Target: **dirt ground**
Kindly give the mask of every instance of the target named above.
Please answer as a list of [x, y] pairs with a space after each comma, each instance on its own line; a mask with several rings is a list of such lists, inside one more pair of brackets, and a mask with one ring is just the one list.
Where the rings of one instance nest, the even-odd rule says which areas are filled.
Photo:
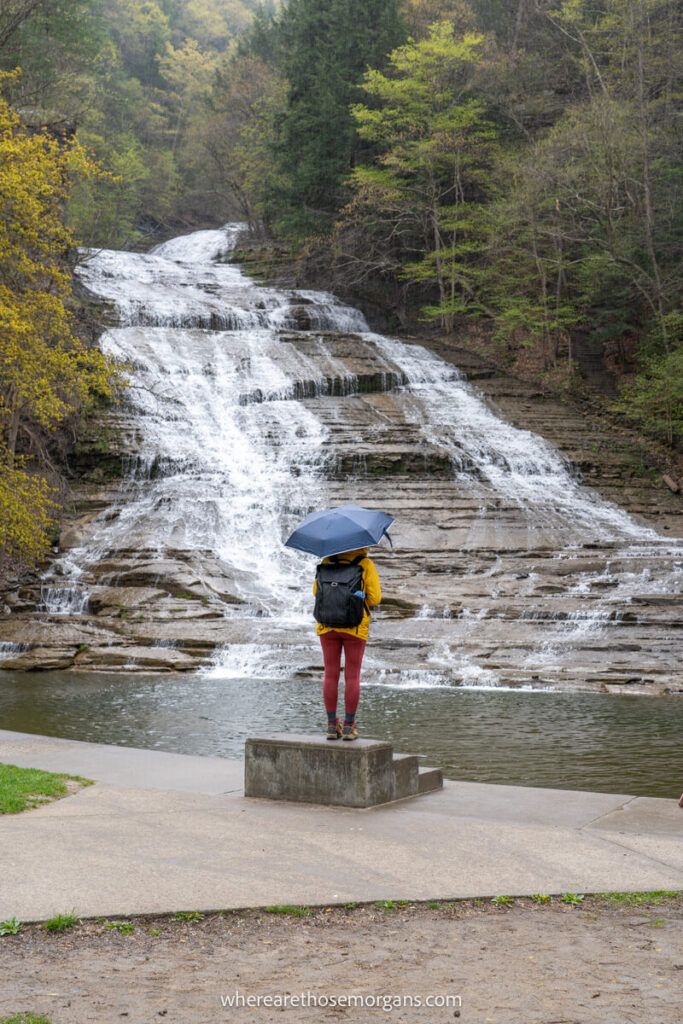
[[[301, 918], [253, 910], [210, 915], [193, 922], [162, 918], [134, 919], [132, 934], [121, 934], [103, 922], [87, 922], [61, 935], [48, 934], [37, 926], [26, 926], [19, 935], [0, 938], [0, 1018], [23, 1010], [45, 1014], [55, 1024], [84, 1024], [91, 1021], [136, 1024], [211, 1024], [223, 1021], [339, 1021], [363, 1024], [385, 1020], [431, 1024], [455, 1019], [471, 1024], [681, 1024], [683, 1002], [683, 895], [640, 905], [609, 904], [597, 896], [578, 906], [562, 905], [556, 897], [549, 906], [518, 899], [511, 907], [493, 907], [488, 900], [385, 908], [377, 906], [317, 910]], [[220, 1000], [237, 995], [244, 1001], [269, 995], [275, 1005], [229, 1007]], [[286, 993], [309, 1004], [280, 1007]], [[364, 1007], [356, 1003], [360, 996], [370, 997]]]

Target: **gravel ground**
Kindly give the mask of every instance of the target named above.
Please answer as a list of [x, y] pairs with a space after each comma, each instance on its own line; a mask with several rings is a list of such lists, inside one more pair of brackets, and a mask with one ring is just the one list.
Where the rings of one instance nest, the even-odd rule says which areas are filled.
[[[0, 938], [0, 1017], [21, 1011], [45, 1014], [55, 1024], [98, 1022], [210, 1024], [220, 1021], [340, 1021], [366, 1024], [386, 1020], [431, 1024], [455, 1019], [484, 1024], [680, 1024], [683, 1001], [683, 895], [634, 904], [587, 897], [580, 906], [563, 905], [556, 897], [548, 906], [521, 899], [506, 907], [480, 901], [390, 907], [372, 906], [318, 909], [301, 917], [257, 911], [211, 914], [192, 922], [170, 918], [136, 918], [122, 934], [104, 920], [85, 922], [62, 934], [50, 934], [37, 925], [25, 926], [19, 935]], [[269, 996], [275, 1005], [229, 1007], [221, 1001], [236, 994], [244, 1001]], [[286, 993], [309, 1004], [280, 1007]], [[364, 1006], [358, 1005], [359, 997], [370, 997]]]

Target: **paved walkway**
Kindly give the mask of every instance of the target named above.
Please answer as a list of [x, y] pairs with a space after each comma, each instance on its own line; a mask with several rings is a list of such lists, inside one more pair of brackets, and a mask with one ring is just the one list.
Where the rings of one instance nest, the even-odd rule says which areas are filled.
[[441, 792], [369, 811], [248, 800], [241, 794], [243, 762], [99, 745], [0, 730], [0, 761], [85, 775], [98, 782], [68, 798], [24, 814], [0, 817], [0, 920], [13, 915], [25, 921], [73, 910], [84, 916], [215, 909], [289, 903], [326, 903], [394, 898], [419, 899], [616, 890], [683, 889], [683, 812], [673, 801], [616, 795], [451, 782]]

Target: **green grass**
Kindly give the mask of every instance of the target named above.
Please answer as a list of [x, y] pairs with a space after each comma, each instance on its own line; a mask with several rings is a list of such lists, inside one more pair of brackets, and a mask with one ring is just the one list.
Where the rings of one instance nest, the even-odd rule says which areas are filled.
[[15, 917], [12, 917], [0, 922], [0, 936], [15, 935], [21, 931], [22, 925], [20, 921]]
[[565, 893], [561, 896], [560, 900], [563, 904], [572, 905], [581, 905], [584, 900], [584, 896], [579, 894], [571, 893]]
[[531, 895], [531, 900], [538, 904], [543, 905], [551, 903], [552, 898], [549, 894], [539, 894], [541, 893]]
[[51, 1024], [51, 1021], [46, 1017], [42, 1015], [38, 1015], [28, 1012], [22, 1012], [11, 1016], [0, 1019], [0, 1024]]
[[174, 916], [174, 920], [179, 923], [187, 922], [194, 923], [201, 921], [204, 917], [203, 913], [196, 911], [177, 911]]
[[57, 774], [36, 769], [22, 768], [14, 765], [0, 764], [0, 814], [11, 814], [20, 812], [67, 795], [67, 782], [72, 781], [78, 782], [82, 786], [91, 785], [92, 781], [81, 777], [64, 774]]
[[288, 915], [295, 917], [300, 917], [309, 916], [312, 912], [312, 908], [307, 906], [287, 905], [272, 905], [264, 908], [267, 913], [274, 914]]
[[105, 928], [109, 930], [118, 932], [119, 934], [128, 935], [133, 934], [135, 930], [135, 926], [131, 921], [125, 920], [114, 920], [106, 923]]
[[79, 919], [75, 913], [71, 913], [59, 914], [45, 921], [42, 927], [46, 931], [54, 933], [62, 933], [74, 927], [79, 923]]
[[597, 894], [597, 898], [613, 905], [637, 906], [644, 905], [660, 905], [667, 902], [671, 899], [680, 896], [681, 892], [663, 890], [662, 891], [640, 892], [614, 892]]

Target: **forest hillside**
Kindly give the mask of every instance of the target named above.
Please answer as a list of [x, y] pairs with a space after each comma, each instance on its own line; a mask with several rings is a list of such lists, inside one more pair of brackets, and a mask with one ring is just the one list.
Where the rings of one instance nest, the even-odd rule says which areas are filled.
[[88, 411], [117, 397], [122, 371], [93, 348], [94, 328], [71, 283], [78, 245], [138, 249], [174, 232], [243, 219], [254, 237], [274, 241], [299, 263], [300, 275], [381, 310], [391, 330], [416, 329], [453, 337], [515, 373], [572, 396], [586, 393], [587, 378], [601, 382], [612, 410], [675, 452], [683, 435], [683, 359], [681, 297], [681, 8], [671, 0], [373, 0], [21, 0], [4, 0], [0, 14], [0, 540], [6, 563], [41, 557], [62, 498], [65, 455]]

